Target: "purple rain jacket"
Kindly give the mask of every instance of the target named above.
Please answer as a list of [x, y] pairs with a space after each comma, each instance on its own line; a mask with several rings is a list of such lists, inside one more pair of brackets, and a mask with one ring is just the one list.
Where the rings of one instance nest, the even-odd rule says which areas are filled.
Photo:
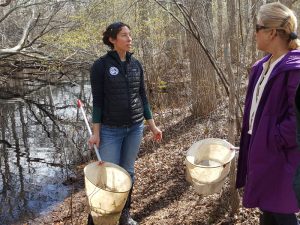
[[300, 50], [294, 50], [287, 53], [283, 58], [274, 68], [264, 89], [256, 114], [253, 126], [252, 135], [248, 135], [249, 125], [249, 117], [253, 93], [256, 84], [263, 68], [262, 64], [269, 59], [270, 55], [267, 56], [255, 63], [250, 74], [248, 88], [245, 103], [243, 122], [243, 126], [241, 136], [236, 185], [237, 189], [245, 186], [243, 200], [243, 205], [248, 208], [258, 207], [263, 210], [280, 213], [293, 213], [299, 210], [295, 194], [292, 187], [293, 179], [297, 165], [300, 163], [300, 153], [297, 148], [296, 137], [295, 96], [296, 89], [300, 81]]

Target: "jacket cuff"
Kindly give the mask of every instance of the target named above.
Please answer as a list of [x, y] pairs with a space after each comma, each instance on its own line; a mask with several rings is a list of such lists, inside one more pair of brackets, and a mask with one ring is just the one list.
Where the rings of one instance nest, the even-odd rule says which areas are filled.
[[102, 111], [100, 107], [95, 107], [94, 105], [92, 115], [92, 122], [95, 123], [101, 123], [102, 115]]
[[152, 113], [150, 107], [150, 106], [148, 103], [143, 106], [144, 110], [144, 117], [147, 121], [148, 120], [153, 118]]

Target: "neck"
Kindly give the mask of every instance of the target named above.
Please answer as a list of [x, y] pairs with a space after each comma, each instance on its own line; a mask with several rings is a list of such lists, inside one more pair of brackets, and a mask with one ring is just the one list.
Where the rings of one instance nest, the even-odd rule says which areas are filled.
[[283, 51], [277, 52], [272, 53], [272, 56], [271, 61], [275, 62], [273, 61], [275, 61], [283, 55], [287, 53], [289, 51], [287, 50]]
[[273, 62], [279, 58], [283, 55], [287, 53], [289, 51], [287, 46], [279, 45], [277, 45], [277, 48], [272, 49], [270, 52], [272, 55], [271, 61]]
[[122, 51], [115, 49], [115, 50], [118, 54], [121, 61], [126, 61], [126, 51]]

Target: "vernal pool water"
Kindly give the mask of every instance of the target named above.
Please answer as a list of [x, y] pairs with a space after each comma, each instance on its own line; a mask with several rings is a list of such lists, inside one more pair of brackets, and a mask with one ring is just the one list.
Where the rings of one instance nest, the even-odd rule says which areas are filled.
[[[0, 225], [18, 224], [19, 221], [26, 221], [26, 218], [33, 218], [41, 214], [48, 212], [60, 202], [64, 200], [70, 193], [71, 187], [63, 184], [66, 179], [72, 175], [71, 166], [80, 161], [88, 151], [86, 147], [87, 134], [81, 122], [82, 120], [76, 108], [76, 100], [83, 91], [81, 87], [76, 86], [58, 87], [59, 88], [47, 86], [34, 94], [23, 99], [0, 100], [0, 216]], [[89, 100], [89, 85], [84, 86]]]

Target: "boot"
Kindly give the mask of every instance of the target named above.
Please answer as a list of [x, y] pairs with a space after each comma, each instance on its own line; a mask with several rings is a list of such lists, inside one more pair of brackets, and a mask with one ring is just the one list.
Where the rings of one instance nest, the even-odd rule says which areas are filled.
[[128, 208], [124, 208], [121, 215], [119, 222], [119, 225], [138, 225], [138, 223], [133, 219], [132, 218], [130, 215], [130, 211], [129, 213], [130, 210]]
[[88, 217], [88, 221], [87, 225], [94, 225], [93, 220], [91, 214], [89, 214]]
[[124, 208], [120, 217], [119, 224], [120, 225], [138, 225], [138, 224], [135, 220], [134, 221], [130, 215], [131, 202], [132, 188], [131, 188], [129, 192], [128, 198], [125, 204]]

